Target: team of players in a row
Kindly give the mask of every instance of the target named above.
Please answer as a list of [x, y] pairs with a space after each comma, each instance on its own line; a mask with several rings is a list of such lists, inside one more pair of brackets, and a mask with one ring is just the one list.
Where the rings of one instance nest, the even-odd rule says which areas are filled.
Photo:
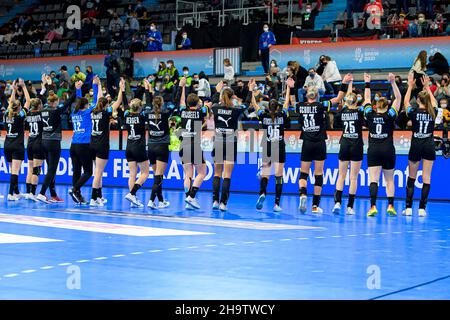
[[[16, 83], [5, 115], [6, 133], [4, 152], [11, 169], [10, 188], [7, 200], [16, 201], [21, 197], [18, 186], [18, 175], [24, 156], [24, 128], [28, 126], [29, 136], [27, 147], [28, 165], [26, 198], [47, 203], [60, 201], [54, 189], [56, 173], [61, 153], [61, 115], [69, 112], [73, 125], [73, 136], [70, 153], [73, 165], [73, 187], [68, 192], [76, 203], [88, 204], [81, 193], [81, 187], [94, 175], [90, 206], [104, 206], [107, 200], [102, 196], [102, 175], [109, 156], [109, 134], [110, 120], [118, 115], [119, 107], [126, 111], [120, 113], [128, 133], [126, 155], [129, 167], [129, 192], [126, 196], [133, 206], [144, 207], [136, 194], [149, 176], [149, 162], [154, 171], [154, 180], [148, 206], [153, 209], [165, 208], [171, 205], [162, 196], [163, 177], [169, 158], [170, 131], [169, 119], [174, 111], [173, 104], [166, 105], [161, 96], [153, 96], [150, 84], [145, 79], [146, 105], [139, 99], [133, 99], [128, 103], [125, 93], [125, 81], [121, 79], [118, 100], [109, 105], [103, 94], [99, 78], [93, 80], [94, 98], [93, 104], [81, 96], [81, 82], [75, 83], [75, 90], [67, 101], [61, 104], [57, 95], [47, 89], [47, 75], [42, 76], [42, 88], [37, 98], [31, 99], [22, 80]], [[365, 75], [364, 103], [360, 103], [351, 89], [352, 77], [349, 73], [344, 77], [338, 96], [328, 101], [319, 102], [317, 90], [308, 89], [306, 102], [295, 105], [302, 133], [301, 172], [299, 182], [300, 203], [299, 211], [306, 212], [307, 180], [312, 162], [315, 175], [312, 213], [321, 213], [320, 198], [323, 181], [323, 169], [326, 156], [326, 114], [332, 106], [345, 101], [336, 119], [343, 129], [340, 145], [338, 181], [336, 185], [334, 213], [340, 213], [344, 182], [350, 165], [350, 187], [346, 214], [356, 214], [353, 208], [357, 185], [357, 180], [363, 157], [363, 126], [369, 129], [369, 144], [367, 156], [369, 170], [371, 206], [368, 216], [377, 215], [376, 201], [381, 170], [384, 176], [389, 203], [387, 211], [390, 215], [397, 215], [394, 206], [394, 183], [393, 174], [396, 160], [393, 133], [402, 98], [393, 74], [388, 75], [395, 97], [391, 107], [386, 97], [371, 102], [370, 75]], [[264, 110], [256, 102], [255, 93], [250, 106], [241, 105], [231, 89], [219, 83], [211, 102], [203, 102], [195, 93], [185, 94], [185, 78], [179, 83], [182, 90], [179, 109], [181, 120], [179, 135], [181, 142], [180, 157], [183, 163], [186, 208], [191, 209], [201, 208], [196, 196], [206, 174], [206, 168], [201, 147], [201, 138], [208, 112], [213, 112], [215, 125], [214, 150], [213, 209], [225, 211], [228, 203], [232, 173], [237, 153], [236, 133], [239, 120], [255, 110], [265, 133], [262, 142], [263, 154], [259, 196], [255, 208], [261, 209], [266, 196], [266, 190], [273, 165], [276, 183], [274, 211], [281, 211], [282, 177], [286, 155], [285, 150], [284, 129], [289, 127], [289, 96], [294, 83], [288, 79], [284, 105], [273, 99]], [[405, 215], [411, 215], [414, 186], [419, 164], [423, 161], [423, 184], [419, 215], [424, 216], [430, 185], [431, 168], [436, 157], [433, 136], [434, 124], [439, 121], [437, 103], [428, 86], [429, 80], [425, 75], [422, 81], [425, 89], [418, 94], [415, 108], [410, 105], [411, 92], [415, 81], [411, 73], [408, 79], [408, 90], [404, 98], [404, 104], [413, 132], [410, 152]], [[42, 164], [45, 159], [49, 168], [38, 196], [36, 191]], [[23, 106], [15, 97], [18, 86], [24, 91], [25, 101]], [[255, 92], [256, 82], [252, 79], [249, 84], [250, 92]], [[46, 198], [46, 191], [50, 188], [51, 198]]]

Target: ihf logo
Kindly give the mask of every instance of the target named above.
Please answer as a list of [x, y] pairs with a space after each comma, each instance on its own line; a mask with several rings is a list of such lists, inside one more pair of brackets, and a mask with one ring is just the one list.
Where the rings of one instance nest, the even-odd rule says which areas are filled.
[[354, 59], [356, 62], [361, 63], [363, 62], [363, 55], [362, 48], [355, 48], [355, 52]]

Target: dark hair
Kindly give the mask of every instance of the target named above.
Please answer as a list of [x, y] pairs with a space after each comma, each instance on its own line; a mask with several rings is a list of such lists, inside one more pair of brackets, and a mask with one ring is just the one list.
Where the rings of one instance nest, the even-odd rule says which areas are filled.
[[160, 96], [154, 96], [152, 102], [153, 111], [158, 118], [160, 114], [161, 113], [164, 102], [163, 98]]
[[105, 110], [106, 106], [108, 105], [108, 101], [106, 97], [100, 97], [97, 102], [96, 106], [93, 110], [92, 112], [95, 113], [101, 112], [101, 111]]
[[[166, 63], [164, 61], [160, 61], [159, 64], [158, 68], [160, 69], [158, 70], [165, 69], [166, 69]], [[162, 63], [162, 69], [160, 66]]]
[[200, 79], [202, 79], [206, 78], [206, 75], [204, 71], [202, 71], [198, 74], [199, 78]]
[[194, 93], [190, 93], [187, 97], [187, 103], [188, 107], [193, 107], [198, 105], [199, 99], [198, 95]]
[[82, 109], [84, 109], [84, 105], [85, 106], [90, 103], [89, 102], [86, 98], [82, 97], [83, 98], [79, 98], [76, 103], [75, 106], [74, 110], [75, 112], [76, 113]]
[[271, 99], [269, 103], [269, 107], [268, 107], [270, 115], [271, 115], [272, 121], [276, 120], [275, 119], [275, 115], [278, 110], [279, 106], [279, 104], [277, 100], [273, 99]]
[[222, 98], [223, 102], [226, 107], [231, 107], [233, 106], [232, 97], [234, 94], [233, 90], [230, 88], [225, 88], [222, 92]]
[[63, 65], [64, 66], [61, 66], [60, 70], [68, 71], [67, 70], [67, 66]]

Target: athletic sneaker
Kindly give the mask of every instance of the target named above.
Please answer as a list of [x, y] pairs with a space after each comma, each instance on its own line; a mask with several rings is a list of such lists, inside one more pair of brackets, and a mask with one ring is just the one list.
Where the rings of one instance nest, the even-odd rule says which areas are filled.
[[69, 194], [72, 198], [75, 203], [79, 204], [80, 202], [80, 200], [77, 193], [72, 190], [74, 189], [69, 189], [68, 194], [69, 192]]
[[306, 205], [307, 203], [307, 196], [305, 195], [304, 195], [300, 196], [299, 210], [303, 213], [305, 213], [307, 209]]
[[335, 214], [340, 214], [341, 210], [341, 203], [338, 202], [336, 203], [335, 204], [332, 212]]
[[188, 203], [185, 204], [185, 209], [188, 210], [194, 210], [194, 208]]
[[30, 193], [29, 198], [29, 200], [31, 200], [35, 202], [36, 202], [40, 201], [35, 197], [37, 196]]
[[275, 204], [273, 208], [273, 211], [276, 212], [281, 212], [283, 210], [279, 205]]
[[213, 203], [212, 210], [219, 210], [219, 202], [218, 201], [214, 201]]
[[390, 216], [396, 216], [397, 214], [397, 213], [393, 205], [388, 205], [387, 212]]
[[367, 216], [370, 217], [374, 216], [378, 214], [378, 210], [377, 210], [376, 206], [372, 206], [368, 212], [367, 211]]
[[97, 199], [93, 200], [95, 199], [90, 199], [89, 205], [95, 207], [103, 207], [104, 205], [102, 201], [98, 198]]
[[256, 208], [257, 210], [261, 210], [263, 206], [264, 201], [266, 197], [266, 195], [265, 194], [261, 194], [258, 199], [256, 204]]
[[19, 199], [19, 197], [15, 195], [8, 194], [7, 196], [7, 200], [10, 201], [18, 201]]
[[80, 192], [79, 194], [78, 192], [77, 196], [80, 201], [79, 204], [82, 205], [87, 205], [89, 204], [87, 200], [85, 200], [85, 199]]
[[15, 196], [19, 199], [24, 198], [22, 199], [27, 199], [28, 194], [16, 193]]
[[135, 208], [143, 208], [144, 206], [144, 205], [140, 200], [136, 198], [136, 203], [131, 203], [130, 207]]
[[324, 212], [323, 211], [320, 207], [316, 206], [313, 206], [312, 209], [312, 213], [316, 214], [320, 214]]
[[418, 213], [419, 217], [425, 217], [427, 214], [426, 210], [422, 208], [418, 210]]
[[154, 201], [150, 200], [149, 201], [147, 205], [149, 207], [154, 210], [158, 209], [158, 207]]
[[131, 203], [137, 207], [139, 207], [139, 204], [140, 202], [135, 195], [133, 195], [130, 193], [128, 193], [125, 197], [125, 199], [131, 202]]
[[103, 198], [97, 198], [100, 199], [103, 204], [105, 204], [109, 201], [107, 199], [102, 197]]
[[166, 208], [170, 206], [170, 202], [166, 200], [163, 201], [158, 203], [158, 209], [162, 209]]
[[346, 214], [349, 215], [355, 215], [355, 210], [351, 207], [347, 207], [347, 209]]
[[200, 209], [201, 206], [200, 205], [196, 199], [191, 197], [192, 196], [188, 196], [185, 200], [186, 203], [189, 203], [192, 207], [196, 209]]
[[46, 196], [41, 194], [38, 194], [36, 197], [36, 199], [47, 204], [51, 203], [50, 202]]
[[219, 210], [224, 212], [227, 211], [227, 207], [226, 204], [222, 203], [220, 203]]
[[408, 216], [412, 216], [412, 208], [407, 208], [403, 210], [402, 213], [403, 215]]
[[[59, 196], [53, 196], [55, 197], [51, 197], [49, 200], [50, 202], [55, 203], [64, 203], [64, 200], [63, 199], [58, 197]], [[86, 200], [85, 202], [87, 203]]]

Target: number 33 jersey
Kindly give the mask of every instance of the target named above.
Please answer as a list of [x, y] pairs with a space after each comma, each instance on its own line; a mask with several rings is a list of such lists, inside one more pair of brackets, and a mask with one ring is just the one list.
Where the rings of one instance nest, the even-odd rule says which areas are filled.
[[314, 141], [314, 142], [323, 141], [327, 139], [326, 128], [326, 114], [329, 110], [331, 106], [331, 101], [322, 101], [324, 102], [302, 103], [297, 104], [296, 111], [300, 116], [299, 119], [299, 124], [300, 124], [302, 133], [300, 138], [303, 140]]
[[395, 121], [398, 114], [396, 109], [391, 107], [384, 113], [377, 113], [373, 108], [373, 106], [369, 104], [365, 106], [364, 111], [365, 117], [367, 121], [367, 125], [369, 130], [369, 144], [376, 143], [393, 143], [393, 133], [395, 126]]

